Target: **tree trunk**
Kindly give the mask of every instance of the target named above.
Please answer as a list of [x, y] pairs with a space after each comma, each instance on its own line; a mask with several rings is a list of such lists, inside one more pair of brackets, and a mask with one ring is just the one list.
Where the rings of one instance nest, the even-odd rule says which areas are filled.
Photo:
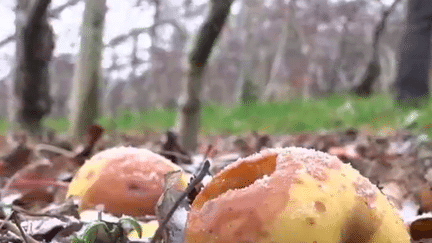
[[86, 129], [94, 123], [97, 118], [99, 111], [98, 96], [99, 84], [102, 78], [101, 65], [101, 61], [103, 45], [102, 41], [105, 17], [106, 9], [106, 0], [87, 0], [86, 2], [81, 33], [81, 41], [78, 62], [75, 69], [73, 80], [73, 86], [71, 96], [71, 111], [70, 122], [71, 120], [70, 135], [74, 138], [80, 140], [84, 134]]
[[157, 30], [160, 21], [161, 13], [161, 9], [162, 5], [160, 0], [153, 0], [155, 11], [153, 17], [153, 24], [150, 29], [149, 33], [150, 39], [151, 44], [149, 50], [150, 69], [149, 69], [145, 86], [145, 90], [144, 92], [148, 95], [145, 95], [145, 99], [148, 99], [148, 103], [152, 106], [155, 106], [157, 103], [157, 99], [160, 94], [159, 89], [159, 84], [158, 82], [160, 78], [158, 74], [159, 65], [157, 55], [157, 43], [159, 40]]
[[200, 125], [200, 95], [202, 84], [202, 76], [213, 46], [217, 39], [226, 21], [233, 0], [212, 0], [209, 15], [200, 29], [193, 49], [189, 57], [189, 69], [186, 82], [186, 87], [182, 96], [182, 103], [179, 112], [179, 124], [181, 139], [181, 144], [182, 148], [188, 151], [192, 151], [196, 149], [197, 146], [198, 132]]
[[372, 87], [377, 79], [381, 73], [381, 66], [379, 60], [379, 41], [385, 28], [388, 17], [394, 10], [399, 2], [402, 0], [395, 0], [392, 4], [387, 10], [383, 11], [382, 16], [380, 22], [376, 25], [374, 33], [372, 48], [372, 54], [365, 71], [361, 79], [360, 78], [360, 83], [355, 89], [355, 93], [360, 96], [370, 96], [372, 92]]
[[350, 17], [345, 18], [343, 23], [341, 32], [339, 37], [337, 41], [337, 47], [336, 54], [332, 62], [330, 69], [330, 74], [329, 78], [326, 92], [329, 93], [334, 93], [338, 87], [339, 82], [340, 84], [339, 74], [342, 67], [344, 57], [347, 50], [347, 41], [346, 39], [349, 31], [348, 30], [348, 26], [351, 21], [352, 16], [348, 16]]
[[382, 67], [381, 72], [381, 90], [385, 93], [389, 91], [392, 84], [396, 77], [397, 59], [396, 52], [388, 45], [384, 45], [381, 47], [382, 53], [383, 51], [383, 56], [381, 64]]
[[253, 76], [256, 77], [257, 81], [258, 88], [259, 90], [263, 90], [270, 77], [271, 68], [272, 64], [272, 56], [269, 52], [270, 48], [271, 47], [263, 45], [259, 47], [258, 54], [259, 61], [257, 65], [258, 66], [254, 68]]
[[285, 23], [278, 44], [274, 60], [273, 59], [270, 75], [270, 77], [267, 83], [264, 91], [262, 95], [262, 99], [264, 102], [268, 102], [273, 101], [276, 99], [276, 94], [279, 88], [279, 84], [277, 75], [280, 71], [281, 67], [283, 64], [284, 57], [285, 55], [286, 47], [288, 40], [288, 35], [289, 25]]
[[[268, 81], [264, 89], [261, 99], [264, 102], [268, 102], [275, 101], [277, 95], [281, 85], [278, 76], [282, 67], [287, 49], [288, 41], [291, 35], [295, 37], [296, 43], [301, 45], [299, 38], [299, 34], [297, 31], [295, 20], [295, 6], [296, 2], [295, 0], [291, 0], [288, 6], [288, 10], [285, 16], [286, 21], [284, 21], [282, 31], [278, 42], [276, 51], [274, 59], [271, 66], [270, 76]], [[283, 4], [281, 7], [285, 7]]]
[[50, 112], [51, 106], [51, 102], [49, 84], [49, 64], [51, 60], [54, 47], [53, 33], [52, 29], [47, 20], [47, 10], [51, 1], [49, 0], [18, 0], [17, 4], [16, 33], [17, 38], [16, 47], [17, 66], [15, 72], [15, 78], [14, 91], [16, 96], [14, 113], [11, 118], [25, 129], [35, 135], [41, 132], [41, 119]]
[[431, 41], [432, 29], [430, 25], [430, 21], [432, 17], [432, 1], [424, 0], [410, 0], [407, 4], [407, 22], [399, 49], [399, 64], [397, 70], [397, 77], [395, 83], [397, 94], [397, 103], [401, 105], [419, 105], [423, 99], [427, 99], [429, 95], [429, 86], [428, 82], [431, 54]]
[[246, 82], [251, 82], [251, 78], [252, 56], [253, 55], [252, 48], [252, 32], [251, 19], [249, 7], [247, 3], [248, 0], [243, 0], [241, 3], [241, 9], [238, 15], [238, 21], [237, 27], [239, 31], [242, 44], [240, 70], [239, 76], [236, 82], [236, 100], [238, 104], [243, 102], [242, 98], [249, 94], [244, 94], [245, 91], [244, 86]]

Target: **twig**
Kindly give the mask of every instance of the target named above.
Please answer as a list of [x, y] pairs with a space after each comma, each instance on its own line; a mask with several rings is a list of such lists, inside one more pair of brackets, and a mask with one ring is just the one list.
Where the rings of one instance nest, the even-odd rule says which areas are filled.
[[[17, 227], [12, 227], [9, 229], [13, 228], [15, 229], [15, 233], [13, 230], [10, 230], [16, 234], [16, 228], [18, 228], [18, 230], [25, 243], [40, 243], [40, 242], [36, 240], [31, 236], [25, 233], [26, 232], [22, 229], [20, 221], [16, 211], [13, 211], [11, 215], [10, 214], [12, 221], [13, 221]], [[11, 224], [11, 226], [15, 226], [13, 225]], [[7, 223], [9, 223], [8, 221]]]
[[173, 206], [157, 229], [151, 241], [151, 243], [156, 243], [162, 236], [163, 229], [164, 229], [173, 215], [176, 210], [184, 199], [189, 195], [196, 185], [202, 181], [205, 176], [209, 173], [210, 163], [208, 160], [206, 160], [201, 170], [198, 174], [191, 182], [186, 189], [179, 198], [178, 198]]
[[1, 227], [0, 229], [4, 227], [5, 225], [6, 227], [6, 229], [14, 234], [18, 237], [21, 235], [19, 229], [13, 224], [7, 220], [0, 220], [1, 224], [0, 223]]
[[143, 33], [150, 31], [151, 31], [152, 27], [166, 25], [170, 25], [178, 31], [182, 36], [186, 36], [186, 30], [180, 25], [179, 25], [177, 20], [173, 18], [174, 19], [169, 18], [171, 19], [164, 19], [160, 20], [152, 26], [151, 27], [147, 27], [135, 28], [131, 30], [127, 33], [122, 35], [117, 36], [112, 39], [107, 43], [104, 46], [105, 48], [110, 47], [114, 47], [121, 44], [126, 41], [131, 37], [138, 36]]
[[205, 163], [205, 159], [206, 161], [210, 153], [213, 148], [213, 145], [209, 144], [206, 151], [204, 155], [203, 163]]
[[[12, 220], [15, 224], [17, 227], [14, 229], [18, 228], [18, 230], [25, 243], [40, 243], [40, 242], [36, 240], [32, 237], [30, 235], [26, 234], [24, 230], [22, 229], [19, 217], [18, 218], [18, 213], [15, 211], [13, 211], [11, 215], [10, 215]], [[15, 233], [17, 232], [12, 231]]]
[[15, 35], [11, 35], [1, 41], [0, 42], [0, 48], [5, 45], [10, 43], [15, 40]]
[[0, 230], [6, 225], [8, 224], [10, 219], [11, 219], [12, 215], [11, 213], [9, 216], [8, 214], [8, 217], [4, 220], [0, 220], [1, 224], [0, 222]]
[[20, 221], [17, 215], [17, 212], [15, 211], [13, 211], [11, 215], [11, 218], [12, 220], [15, 224], [19, 230], [20, 233], [25, 243], [29, 243], [27, 235], [24, 231], [21, 226]]
[[74, 158], [76, 155], [77, 154], [73, 152], [59, 147], [47, 144], [39, 144], [34, 147], [35, 154], [39, 157], [44, 157], [41, 155], [41, 151], [46, 151], [56, 153], [64, 156], [70, 158]]
[[[211, 145], [208, 145], [202, 161], [196, 172], [200, 173], [200, 170], [204, 169], [205, 164], [208, 163], [209, 163], [209, 167], [210, 167], [210, 163], [208, 159], [207, 159], [213, 147], [213, 145], [209, 144]], [[197, 184], [202, 181], [202, 179], [197, 183]], [[212, 175], [210, 174], [212, 173], [208, 172], [209, 175]], [[192, 178], [191, 181], [193, 180]]]
[[82, 0], [70, 0], [64, 4], [50, 10], [49, 11], [49, 17], [58, 18], [61, 13], [67, 8], [75, 5], [79, 3]]

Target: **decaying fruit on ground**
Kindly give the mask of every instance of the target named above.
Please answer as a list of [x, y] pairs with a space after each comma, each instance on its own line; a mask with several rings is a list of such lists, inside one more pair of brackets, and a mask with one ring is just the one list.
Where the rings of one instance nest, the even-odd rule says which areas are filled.
[[[163, 192], [164, 184], [164, 174], [173, 171], [181, 170], [181, 168], [165, 158], [146, 149], [142, 149], [130, 147], [118, 147], [105, 150], [95, 155], [82, 166], [73, 179], [68, 189], [67, 197], [73, 196], [81, 199], [80, 210], [92, 208], [103, 203], [105, 211], [115, 215], [121, 216], [123, 214], [132, 216], [149, 215], [154, 215], [156, 203]], [[187, 175], [183, 174], [180, 185], [186, 188], [189, 180]]]
[[235, 162], [216, 175], [213, 179], [198, 195], [194, 201], [188, 219], [185, 242], [197, 243], [226, 242], [241, 242], [334, 243], [345, 243], [368, 242], [383, 243], [410, 242], [410, 237], [396, 210], [376, 186], [349, 165], [341, 162], [337, 157], [313, 150], [292, 147], [288, 148], [268, 149]]

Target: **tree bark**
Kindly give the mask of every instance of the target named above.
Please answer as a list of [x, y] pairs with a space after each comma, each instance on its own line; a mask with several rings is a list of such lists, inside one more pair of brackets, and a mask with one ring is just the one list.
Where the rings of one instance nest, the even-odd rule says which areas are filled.
[[77, 64], [74, 73], [71, 97], [70, 135], [77, 140], [81, 140], [87, 128], [94, 123], [98, 116], [99, 110], [99, 106], [98, 102], [99, 98], [99, 85], [102, 78], [101, 63], [103, 44], [102, 40], [106, 10], [106, 0], [87, 0], [85, 7], [82, 27], [81, 32], [81, 37], [80, 50]]
[[245, 89], [244, 88], [245, 82], [249, 81], [250, 83], [251, 76], [252, 58], [253, 52], [251, 48], [253, 43], [252, 36], [251, 19], [249, 7], [247, 3], [248, 0], [243, 0], [241, 3], [241, 9], [238, 15], [238, 21], [237, 27], [239, 31], [241, 37], [240, 37], [242, 45], [241, 56], [240, 71], [239, 76], [236, 82], [236, 99], [237, 103], [242, 103], [242, 98], [245, 94], [244, 93]]
[[379, 42], [386, 25], [389, 15], [393, 12], [397, 5], [402, 0], [395, 0], [392, 4], [387, 10], [383, 11], [382, 16], [380, 22], [376, 25], [373, 38], [372, 49], [372, 54], [365, 71], [360, 80], [360, 84], [355, 88], [355, 93], [359, 96], [370, 96], [372, 92], [372, 88], [376, 80], [380, 76], [381, 72], [381, 66], [379, 60]]
[[[68, 0], [68, 2], [64, 3], [64, 4], [57, 7], [58, 8], [51, 9], [48, 13], [49, 16], [47, 17], [54, 18], [58, 18], [59, 16], [63, 11], [64, 10], [71, 6], [73, 6], [82, 0]], [[16, 40], [16, 35], [11, 35], [0, 41], [0, 48]], [[18, 9], [17, 9], [18, 11], [20, 10]], [[27, 1], [29, 0], [24, 0]]]
[[160, 0], [153, 0], [155, 11], [153, 17], [154, 22], [150, 29], [149, 34], [151, 43], [149, 51], [150, 57], [151, 68], [149, 70], [147, 79], [147, 83], [145, 87], [146, 98], [149, 99], [151, 105], [155, 106], [157, 103], [157, 98], [161, 93], [159, 89], [160, 85], [158, 81], [160, 81], [160, 75], [157, 75], [159, 67], [159, 61], [156, 55], [157, 54], [156, 49], [157, 51], [158, 33], [157, 35], [158, 23], [160, 22], [161, 12], [162, 5]]
[[351, 19], [354, 14], [352, 14], [352, 15], [344, 19], [341, 32], [339, 37], [337, 41], [337, 49], [336, 54], [332, 62], [330, 70], [330, 76], [328, 81], [326, 93], [333, 93], [336, 91], [337, 87], [341, 80], [339, 78], [339, 74], [342, 67], [344, 57], [346, 53], [347, 49], [347, 42], [346, 37], [348, 34], [348, 25], [350, 24], [351, 20]]
[[41, 119], [50, 112], [51, 107], [51, 103], [49, 81], [49, 64], [51, 60], [54, 47], [53, 33], [52, 29], [47, 20], [47, 10], [51, 0], [18, 0], [16, 25], [17, 29], [16, 34], [17, 38], [16, 46], [17, 66], [15, 72], [15, 76], [14, 91], [16, 96], [14, 114], [12, 114], [12, 121], [17, 122], [21, 127], [35, 135], [39, 133], [41, 129]]
[[198, 132], [200, 125], [200, 95], [202, 84], [202, 76], [213, 46], [217, 39], [226, 21], [233, 0], [211, 0], [210, 12], [204, 23], [200, 28], [194, 47], [189, 57], [189, 69], [186, 82], [186, 86], [183, 95], [179, 113], [179, 124], [181, 139], [181, 144], [182, 148], [188, 151], [192, 151], [196, 149], [197, 146]]
[[390, 90], [392, 84], [396, 77], [397, 60], [397, 56], [395, 50], [394, 50], [388, 45], [382, 45], [381, 48], [383, 57], [381, 63], [382, 68], [381, 71], [381, 90], [386, 93]]
[[395, 86], [397, 94], [396, 100], [399, 105], [418, 106], [429, 98], [429, 77], [431, 53], [431, 40], [432, 30], [431, 26], [432, 12], [432, 1], [422, 0], [410, 0], [407, 4], [407, 13], [406, 24], [399, 48], [399, 64], [397, 70], [397, 76], [395, 82]]
[[[277, 46], [275, 56], [271, 66], [270, 76], [268, 81], [264, 89], [261, 99], [264, 102], [268, 102], [275, 101], [277, 97], [276, 97], [280, 88], [280, 82], [278, 76], [284, 62], [285, 55], [287, 50], [288, 40], [290, 35], [294, 35], [297, 43], [300, 41], [295, 25], [295, 6], [296, 2], [295, 0], [291, 0], [287, 6], [288, 10], [285, 16], [285, 19]], [[281, 7], [285, 7], [283, 4]]]

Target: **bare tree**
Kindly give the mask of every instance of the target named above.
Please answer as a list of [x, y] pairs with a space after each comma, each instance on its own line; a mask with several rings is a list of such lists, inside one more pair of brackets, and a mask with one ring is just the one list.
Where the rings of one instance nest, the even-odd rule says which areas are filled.
[[186, 87], [182, 96], [183, 103], [181, 105], [179, 112], [179, 124], [181, 139], [181, 145], [183, 149], [190, 151], [196, 150], [197, 144], [198, 132], [200, 125], [200, 96], [202, 84], [202, 76], [213, 46], [217, 39], [225, 23], [230, 10], [230, 8], [234, 0], [211, 0], [210, 11], [204, 23], [200, 28], [194, 47], [191, 52], [189, 58], [189, 68], [186, 83]]
[[374, 32], [372, 44], [372, 52], [371, 57], [367, 65], [367, 67], [360, 80], [360, 84], [355, 88], [355, 93], [360, 96], [370, 96], [372, 91], [372, 87], [376, 80], [381, 74], [381, 67], [379, 59], [379, 42], [384, 31], [388, 17], [393, 12], [397, 5], [402, 0], [395, 0], [390, 7], [383, 11], [382, 14], [381, 19], [376, 26]]
[[244, 92], [245, 91], [244, 86], [248, 84], [245, 82], [250, 82], [251, 76], [251, 67], [253, 51], [251, 48], [252, 44], [252, 31], [250, 7], [248, 5], [249, 0], [242, 0], [241, 3], [242, 6], [237, 18], [238, 26], [242, 45], [241, 60], [241, 66], [239, 75], [236, 86], [236, 91], [237, 95], [236, 99], [239, 104], [242, 100], [240, 99], [245, 95]]
[[270, 101], [274, 101], [278, 92], [280, 88], [280, 83], [278, 79], [278, 75], [284, 63], [290, 33], [293, 29], [293, 25], [295, 21], [295, 8], [296, 0], [290, 0], [289, 5], [285, 6], [281, 6], [288, 9], [285, 14], [285, 20], [282, 26], [282, 30], [278, 42], [276, 52], [271, 68], [269, 81], [267, 83], [264, 92], [262, 96], [262, 100], [267, 102]]
[[[71, 6], [73, 6], [83, 0], [68, 0], [66, 3], [50, 10], [49, 9], [48, 16], [50, 18], [58, 18], [61, 13], [67, 8]], [[15, 35], [11, 35], [0, 41], [0, 47], [2, 47], [14, 41], [15, 41]]]
[[[340, 75], [341, 71], [341, 67], [343, 63], [343, 59], [346, 53], [347, 45], [347, 40], [346, 40], [348, 33], [348, 27], [352, 20], [354, 13], [346, 17], [347, 16], [342, 16], [342, 26], [341, 30], [340, 35], [337, 41], [337, 47], [335, 55], [332, 62], [331, 63], [331, 72], [330, 77], [328, 81], [327, 92], [334, 92], [336, 88]], [[343, 83], [343, 80], [340, 81]]]
[[[248, 90], [244, 84], [246, 80], [254, 82], [253, 98], [254, 102], [257, 94], [265, 91], [270, 100], [273, 96], [277, 100], [302, 96], [309, 97], [328, 92], [350, 89], [360, 80], [372, 55], [373, 37], [376, 26], [381, 19], [382, 10], [386, 10], [391, 5], [385, 4], [379, 8], [378, 1], [285, 0], [264, 1], [260, 0], [242, 0], [247, 7], [241, 7], [239, 13], [233, 13], [233, 21], [226, 25], [218, 43], [212, 51], [214, 55], [208, 60], [201, 93], [205, 99], [227, 104], [231, 104], [238, 100], [240, 91]], [[172, 1], [154, 0], [134, 0], [138, 4], [145, 4], [159, 10], [154, 12], [148, 17], [155, 20], [153, 24], [127, 30], [103, 44], [105, 48], [114, 48], [119, 45], [135, 44], [132, 52], [127, 58], [132, 61], [126, 63], [120, 62], [105, 70], [109, 74], [121, 73], [132, 67], [132, 75], [120, 85], [116, 84], [124, 78], [106, 81], [111, 85], [104, 88], [105, 100], [112, 97], [114, 106], [124, 106], [127, 99], [135, 111], [140, 111], [152, 105], [160, 106], [168, 103], [177, 108], [176, 99], [181, 91], [182, 82], [172, 82], [182, 75], [187, 75], [188, 69], [184, 67], [185, 50], [191, 35], [185, 25], [190, 21], [196, 21], [197, 17], [202, 17], [209, 8], [208, 2], [200, 3], [189, 0]], [[395, 64], [391, 57], [397, 49], [394, 40], [398, 39], [401, 33], [399, 26], [403, 17], [398, 6], [390, 17], [380, 41], [379, 61], [382, 66], [378, 81], [383, 85], [393, 80]], [[64, 5], [48, 9], [48, 18], [64, 17], [59, 15], [61, 11], [84, 0], [64, 0]], [[8, 48], [16, 39], [14, 35], [0, 41], [0, 48]], [[148, 48], [139, 44], [144, 37], [150, 40]], [[288, 39], [280, 37], [284, 28], [288, 30]], [[295, 14], [290, 14], [289, 4], [295, 4]], [[354, 16], [344, 25], [341, 20], [350, 18], [350, 14]], [[12, 87], [12, 80], [6, 79], [7, 87]], [[59, 98], [54, 90], [53, 99], [57, 103]], [[123, 92], [131, 91], [133, 95], [127, 96]], [[146, 55], [138, 55], [146, 48]], [[63, 83], [71, 83], [67, 78]], [[234, 20], [243, 20], [243, 24], [238, 22]], [[115, 87], [116, 96], [112, 96]], [[55, 112], [56, 103], [52, 105]], [[57, 84], [52, 81], [51, 86]]]
[[101, 67], [101, 61], [103, 45], [102, 39], [104, 26], [105, 16], [107, 10], [106, 5], [106, 0], [87, 0], [85, 7], [82, 27], [81, 32], [81, 37], [80, 50], [77, 64], [74, 71], [73, 86], [71, 96], [71, 113], [70, 120], [71, 124], [70, 131], [70, 135], [77, 139], [83, 136], [87, 128], [95, 122], [99, 112], [99, 106], [98, 102], [99, 96], [98, 91], [102, 76]]
[[15, 83], [14, 91], [17, 99], [14, 103], [15, 109], [15, 114], [12, 114], [12, 120], [17, 122], [25, 129], [35, 134], [40, 132], [42, 118], [50, 112], [51, 102], [49, 91], [49, 65], [52, 55], [54, 46], [52, 29], [47, 20], [47, 10], [51, 0], [18, 0], [17, 4], [16, 35], [16, 48], [17, 64], [15, 72]]

